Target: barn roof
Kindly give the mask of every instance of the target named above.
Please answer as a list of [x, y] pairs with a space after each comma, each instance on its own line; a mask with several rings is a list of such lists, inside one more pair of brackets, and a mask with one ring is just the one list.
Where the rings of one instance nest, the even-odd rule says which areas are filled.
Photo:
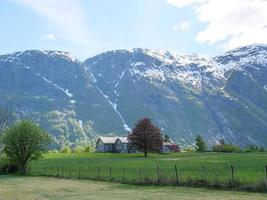
[[126, 137], [101, 137], [97, 140], [99, 141], [100, 140], [105, 144], [115, 144], [117, 140], [119, 140], [123, 143], [128, 143], [128, 138]]
[[100, 137], [99, 140], [101, 140], [103, 143], [108, 144], [115, 144], [116, 141], [118, 137]]
[[118, 137], [117, 140], [119, 139], [122, 143], [128, 143], [128, 138], [126, 137]]

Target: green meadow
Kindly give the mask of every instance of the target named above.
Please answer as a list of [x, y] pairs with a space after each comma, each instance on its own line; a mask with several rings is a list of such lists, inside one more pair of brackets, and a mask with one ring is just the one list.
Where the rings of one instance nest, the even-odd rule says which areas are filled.
[[[123, 154], [101, 153], [49, 153], [44, 155], [42, 159], [32, 162], [30, 173], [32, 175], [39, 175], [56, 176], [70, 178], [75, 178], [99, 180], [115, 181], [119, 182], [151, 184], [155, 183], [160, 184], [197, 184], [230, 187], [240, 187], [265, 188], [266, 175], [265, 166], [267, 163], [267, 153], [197, 153], [156, 154], [151, 154], [146, 158], [141, 154]], [[231, 169], [231, 164], [233, 167], [233, 172]]]

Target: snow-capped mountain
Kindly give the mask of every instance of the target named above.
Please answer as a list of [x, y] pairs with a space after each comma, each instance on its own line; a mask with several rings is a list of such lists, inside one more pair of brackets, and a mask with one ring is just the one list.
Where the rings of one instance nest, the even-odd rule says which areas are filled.
[[223, 138], [233, 143], [244, 145], [253, 143], [267, 146], [267, 45], [251, 45], [227, 52], [223, 55], [210, 58], [204, 56], [175, 54], [165, 51], [158, 51], [147, 49], [118, 50], [105, 52], [81, 62], [74, 58], [68, 52], [52, 51], [28, 51], [0, 56], [0, 78], [1, 104], [10, 106], [14, 112], [15, 118], [29, 117], [38, 122], [56, 137], [58, 141], [70, 141], [75, 144], [99, 134], [106, 134], [112, 132], [119, 134], [125, 134], [133, 128], [135, 121], [145, 116], [149, 117], [167, 134], [173, 139], [181, 144], [191, 144], [195, 135], [200, 133], [211, 144]]

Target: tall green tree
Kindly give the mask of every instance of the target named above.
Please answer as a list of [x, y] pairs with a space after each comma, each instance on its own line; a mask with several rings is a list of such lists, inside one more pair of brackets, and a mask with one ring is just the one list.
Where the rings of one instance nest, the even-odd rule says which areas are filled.
[[27, 171], [28, 165], [30, 161], [38, 159], [42, 153], [46, 151], [49, 144], [51, 140], [50, 136], [37, 126], [33, 123], [29, 121], [21, 121], [5, 131], [1, 137], [1, 143], [3, 147], [3, 151], [7, 156], [11, 163], [13, 163], [17, 165], [20, 174], [25, 174]]
[[195, 147], [196, 151], [201, 152], [205, 151], [206, 149], [207, 151], [207, 146], [203, 138], [199, 135], [197, 135], [195, 139], [196, 143], [196, 149]]
[[162, 136], [159, 128], [152, 124], [151, 120], [149, 118], [145, 118], [140, 120], [136, 123], [135, 127], [132, 132], [128, 137], [130, 144], [137, 148], [139, 151], [144, 152], [144, 156], [147, 157], [148, 152], [160, 152], [161, 149], [163, 144], [163, 138]]
[[8, 114], [6, 110], [0, 107], [0, 134], [7, 128]]

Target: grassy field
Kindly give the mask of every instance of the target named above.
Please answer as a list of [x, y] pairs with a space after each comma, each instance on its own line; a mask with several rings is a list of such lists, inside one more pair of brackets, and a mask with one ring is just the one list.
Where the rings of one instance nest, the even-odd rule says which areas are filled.
[[[107, 180], [115, 180], [120, 181], [127, 180], [127, 182], [140, 182], [147, 183], [160, 181], [162, 183], [176, 183], [178, 177], [179, 183], [201, 183], [205, 182], [212, 185], [221, 185], [230, 186], [232, 177], [230, 165], [234, 165], [234, 177], [235, 185], [251, 186], [256, 187], [265, 187], [265, 166], [267, 163], [267, 153], [235, 153], [229, 154], [207, 153], [180, 153], [163, 155], [155, 154], [150, 154], [148, 158], [144, 158], [142, 154], [122, 154], [100, 153], [75, 153], [71, 154], [49, 153], [44, 156], [41, 160], [33, 162], [31, 173], [34, 175], [47, 175], [67, 177], [85, 178]], [[174, 168], [175, 164], [177, 167], [177, 176]]]
[[267, 194], [260, 194], [229, 191], [220, 191], [204, 189], [179, 187], [168, 186], [164, 187], [156, 186], [134, 186], [103, 182], [80, 180], [64, 179], [41, 177], [6, 176], [2, 175], [0, 178], [0, 200], [13, 200], [17, 199], [22, 200], [62, 200], [60, 199], [69, 200], [77, 199], [82, 200], [104, 200], [102, 199], [117, 200], [125, 199], [132, 200], [151, 200], [149, 199], [158, 200], [162, 199], [167, 200], [172, 200], [176, 199], [183, 200], [215, 200], [262, 200], [267, 199]]

